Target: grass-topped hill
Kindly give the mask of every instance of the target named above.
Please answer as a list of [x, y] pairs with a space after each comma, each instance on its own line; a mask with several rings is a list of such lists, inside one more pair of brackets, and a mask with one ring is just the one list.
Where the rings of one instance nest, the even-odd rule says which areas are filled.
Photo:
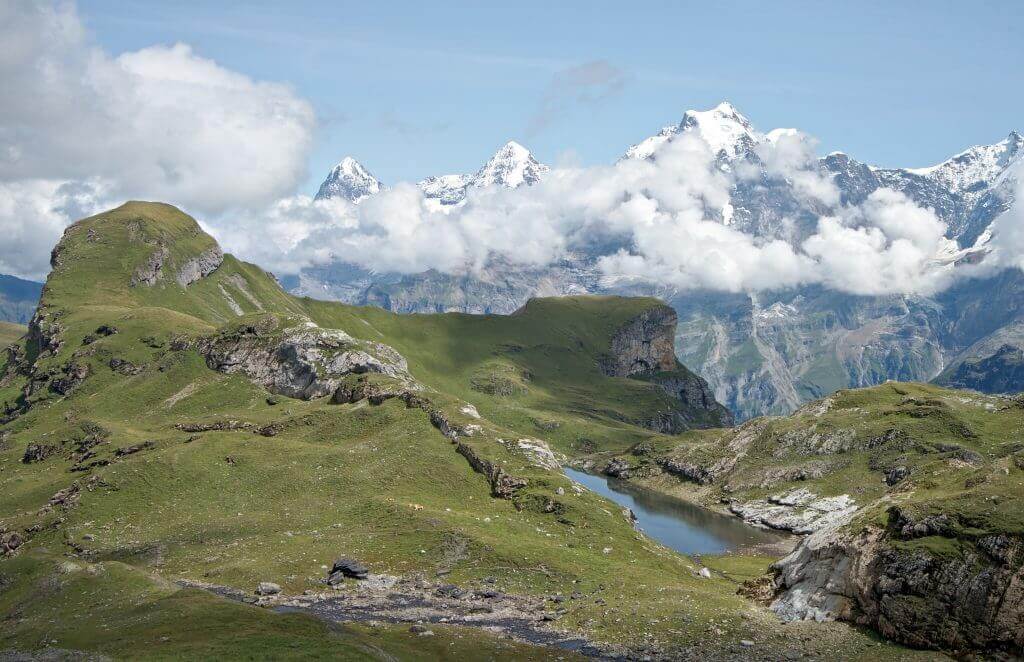
[[[166, 204], [130, 203], [71, 226], [54, 254], [54, 267], [28, 338], [8, 355], [0, 380], [0, 545], [16, 557], [0, 563], [0, 649], [35, 651], [43, 647], [89, 651], [119, 657], [490, 657], [528, 657], [543, 654], [474, 630], [433, 626], [437, 635], [423, 644], [404, 625], [336, 630], [315, 621], [232, 604], [175, 582], [210, 584], [251, 595], [259, 582], [274, 582], [290, 597], [306, 592], [359, 598], [362, 584], [350, 581], [333, 591], [324, 585], [334, 558], [349, 556], [415, 597], [448, 603], [456, 622], [491, 604], [499, 616], [514, 606], [532, 625], [574, 634], [613, 650], [727, 658], [742, 639], [755, 641], [765, 654], [779, 656], [791, 646], [792, 632], [816, 633], [812, 650], [837, 652], [847, 658], [906, 655], [840, 626], [779, 627], [773, 616], [736, 595], [737, 582], [764, 569], [766, 559], [726, 559], [711, 579], [700, 577], [698, 565], [638, 534], [616, 506], [570, 483], [557, 468], [557, 454], [619, 449], [665, 437], [638, 424], [685, 406], [651, 379], [605, 375], [614, 333], [662, 304], [652, 299], [582, 297], [534, 301], [513, 316], [399, 315], [289, 296], [268, 273], [221, 253], [194, 220]], [[279, 394], [278, 377], [328, 384], [339, 365], [358, 365], [340, 386], [359, 397], [292, 398]], [[305, 373], [272, 372], [302, 354]], [[680, 379], [689, 375], [682, 366], [666, 366]]]

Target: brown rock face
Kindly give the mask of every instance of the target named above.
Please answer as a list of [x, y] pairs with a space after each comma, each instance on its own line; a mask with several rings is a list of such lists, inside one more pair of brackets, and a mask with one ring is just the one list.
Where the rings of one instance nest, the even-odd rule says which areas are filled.
[[674, 348], [674, 336], [677, 323], [677, 316], [674, 310], [667, 306], [657, 306], [644, 311], [621, 327], [612, 338], [609, 354], [602, 359], [600, 367], [607, 376], [624, 377], [645, 373], [674, 370], [678, 366]]

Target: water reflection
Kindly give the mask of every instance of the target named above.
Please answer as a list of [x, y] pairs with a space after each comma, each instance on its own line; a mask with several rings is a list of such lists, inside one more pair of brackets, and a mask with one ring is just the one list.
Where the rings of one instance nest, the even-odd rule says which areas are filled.
[[715, 512], [672, 497], [641, 488], [625, 481], [565, 468], [565, 475], [591, 490], [623, 506], [628, 507], [635, 513], [638, 525], [647, 535], [665, 545], [685, 554], [717, 554], [748, 547], [784, 544], [789, 536], [749, 526], [737, 518]]

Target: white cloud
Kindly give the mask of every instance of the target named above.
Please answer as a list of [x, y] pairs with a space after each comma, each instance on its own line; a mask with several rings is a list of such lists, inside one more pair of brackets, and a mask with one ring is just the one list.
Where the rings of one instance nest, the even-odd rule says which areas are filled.
[[861, 207], [844, 210], [842, 217], [824, 217], [819, 220], [817, 233], [806, 240], [802, 246], [803, 252], [816, 261], [819, 282], [839, 290], [856, 294], [869, 295], [896, 293], [914, 293], [929, 294], [948, 286], [952, 275], [948, 266], [935, 260], [945, 241], [946, 225], [937, 218], [932, 210], [919, 207], [903, 194], [889, 189], [879, 189], [871, 194]]
[[1015, 202], [1009, 209], [998, 217], [992, 224], [992, 235], [987, 245], [992, 252], [991, 256], [985, 260], [982, 267], [979, 271], [983, 274], [991, 269], [1014, 268], [1024, 270], [1024, 160], [1017, 163], [1009, 177], [1015, 182], [1013, 198]]
[[[313, 108], [284, 85], [256, 81], [196, 55], [188, 45], [156, 46], [114, 57], [93, 44], [72, 6], [16, 0], [0, 4], [0, 178], [0, 231], [9, 236], [25, 232], [23, 226], [31, 223], [38, 236], [3, 245], [0, 262], [19, 275], [38, 276], [45, 272], [45, 251], [20, 255], [32, 242], [53, 245], [62, 226], [76, 219], [63, 205], [64, 193], [45, 202], [45, 192], [90, 187], [105, 197], [87, 208], [89, 212], [101, 203], [111, 207], [129, 198], [166, 200], [201, 214], [218, 214], [237, 207], [259, 207], [292, 193], [304, 176], [314, 123]], [[14, 216], [30, 208], [37, 210], [33, 216]]]
[[[787, 181], [797, 195], [830, 206], [838, 205], [840, 200], [840, 192], [831, 178], [820, 169], [816, 154], [817, 140], [795, 129], [776, 129], [765, 135], [766, 139], [755, 147], [755, 153], [759, 158], [768, 177]], [[748, 168], [747, 175], [751, 174]]]

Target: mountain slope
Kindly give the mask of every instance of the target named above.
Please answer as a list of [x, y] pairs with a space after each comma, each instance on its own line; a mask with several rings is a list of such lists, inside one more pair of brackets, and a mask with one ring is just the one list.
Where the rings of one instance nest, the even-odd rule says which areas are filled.
[[5, 346], [16, 341], [20, 338], [27, 332], [27, 328], [21, 325], [7, 322], [0, 322], [0, 346]]

